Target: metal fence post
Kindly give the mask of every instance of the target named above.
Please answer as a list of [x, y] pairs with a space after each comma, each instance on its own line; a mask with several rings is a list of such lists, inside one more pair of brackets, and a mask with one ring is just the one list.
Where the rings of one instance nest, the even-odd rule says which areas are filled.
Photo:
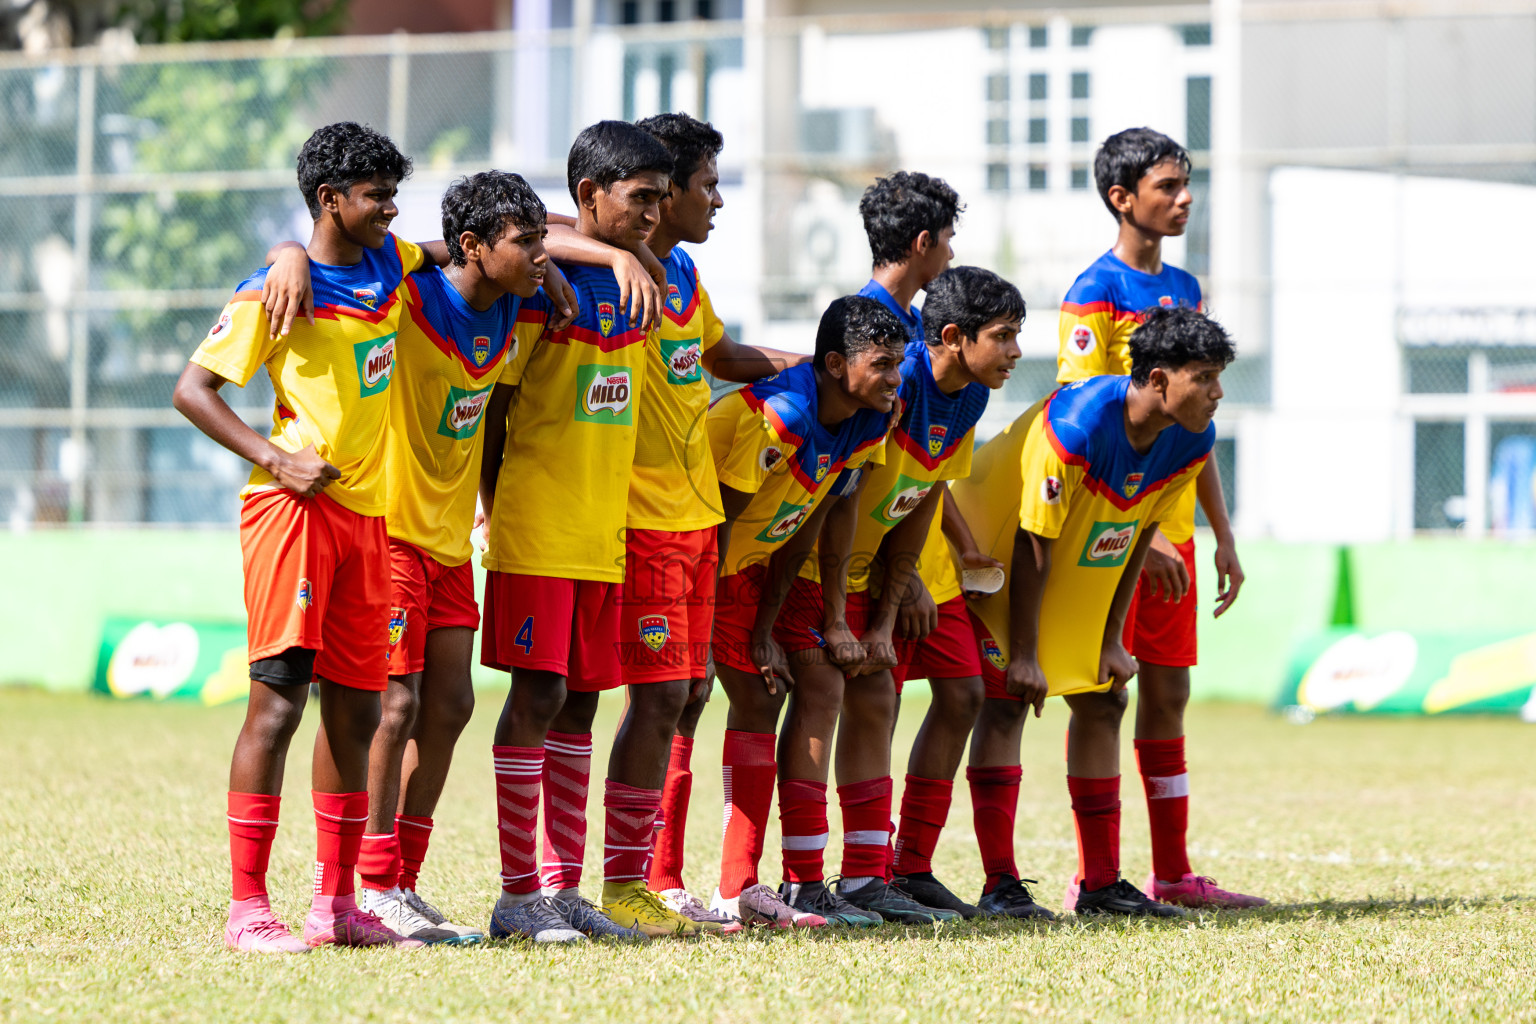
[[77, 189], [74, 201], [74, 270], [71, 283], [73, 312], [71, 316], [70, 399], [69, 454], [61, 453], [60, 468], [69, 472], [69, 522], [78, 523], [85, 519], [86, 476], [88, 457], [87, 411], [90, 343], [89, 315], [79, 297], [90, 289], [95, 119], [97, 66], [93, 56], [79, 67], [77, 119]]

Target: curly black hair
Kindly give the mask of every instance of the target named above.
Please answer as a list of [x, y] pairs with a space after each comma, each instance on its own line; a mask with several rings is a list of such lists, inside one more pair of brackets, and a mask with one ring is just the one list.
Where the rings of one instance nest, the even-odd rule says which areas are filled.
[[665, 146], [648, 132], [626, 121], [605, 120], [586, 127], [578, 134], [568, 153], [567, 182], [572, 199], [579, 204], [578, 185], [581, 180], [589, 179], [606, 192], [614, 183], [651, 171], [672, 175], [674, 159]]
[[306, 140], [297, 157], [298, 184], [312, 218], [319, 219], [320, 213], [317, 191], [320, 184], [328, 184], [349, 196], [352, 185], [377, 176], [402, 181], [412, 173], [412, 161], [404, 156], [389, 138], [369, 127], [352, 122], [337, 122], [318, 129]]
[[1145, 318], [1129, 338], [1132, 382], [1140, 387], [1146, 385], [1154, 368], [1176, 369], [1192, 363], [1209, 363], [1226, 367], [1236, 358], [1236, 352], [1228, 333], [1220, 324], [1188, 305], [1152, 307], [1143, 314]]
[[942, 179], [918, 172], [899, 171], [885, 178], [879, 178], [864, 192], [859, 204], [875, 267], [905, 261], [912, 243], [925, 230], [935, 237], [945, 228], [953, 226], [965, 208], [956, 191]]
[[825, 370], [826, 356], [835, 352], [850, 360], [860, 352], [876, 347], [893, 347], [899, 351], [909, 341], [906, 327], [894, 313], [878, 300], [866, 296], [848, 295], [834, 300], [823, 313], [818, 326], [814, 352], [814, 366]]
[[664, 113], [637, 121], [636, 125], [662, 143], [675, 159], [671, 177], [680, 189], [686, 189], [692, 178], [708, 159], [717, 157], [723, 147], [723, 135], [708, 122], [701, 122], [685, 113]]
[[1149, 128], [1142, 127], [1124, 130], [1106, 139], [1097, 150], [1094, 161], [1095, 184], [1103, 202], [1119, 222], [1121, 215], [1108, 200], [1111, 186], [1118, 185], [1135, 194], [1141, 178], [1157, 165], [1167, 161], [1177, 162], [1187, 174], [1191, 171], [1191, 160], [1185, 148], [1169, 137]]
[[1026, 314], [1026, 304], [1019, 290], [1012, 284], [991, 271], [976, 266], [958, 266], [949, 268], [926, 286], [922, 314], [926, 339], [929, 345], [940, 345], [943, 328], [950, 323], [956, 325], [964, 337], [975, 339], [986, 324], [1000, 318], [1022, 322]]
[[536, 230], [544, 227], [547, 212], [545, 205], [524, 178], [515, 173], [491, 170], [456, 179], [444, 193], [441, 204], [443, 235], [453, 266], [465, 266], [466, 258], [459, 240], [464, 231], [472, 232], [485, 245], [494, 246], [508, 228], [514, 226], [522, 230]]

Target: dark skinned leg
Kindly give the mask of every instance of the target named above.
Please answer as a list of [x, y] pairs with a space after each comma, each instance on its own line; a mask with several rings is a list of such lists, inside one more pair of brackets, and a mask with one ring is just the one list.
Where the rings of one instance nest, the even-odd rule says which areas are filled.
[[[695, 738], [698, 724], [708, 704], [707, 699], [692, 700], [686, 704], [678, 721], [677, 734], [689, 739]], [[692, 680], [690, 686], [696, 689], [700, 686], [701, 680]]]
[[369, 772], [368, 777], [369, 811], [366, 832], [374, 836], [394, 832], [394, 814], [399, 801], [402, 776], [402, 761], [407, 743], [416, 725], [420, 704], [421, 672], [407, 675], [390, 677], [388, 688], [381, 696], [381, 712], [379, 726], [374, 735], [369, 753]]
[[1081, 778], [1109, 778], [1120, 775], [1120, 724], [1129, 699], [1124, 689], [1116, 692], [1074, 694], [1065, 698], [1071, 712], [1068, 734], [1067, 755], [1068, 775]]
[[474, 694], [470, 671], [473, 654], [474, 630], [462, 627], [444, 627], [429, 632], [426, 643], [425, 670], [421, 685], [421, 704], [414, 731], [405, 753], [398, 810], [401, 814], [431, 817], [445, 785], [457, 739], [469, 722], [474, 708]]
[[660, 790], [665, 780], [672, 738], [687, 701], [689, 680], [674, 681], [631, 685], [627, 687], [629, 702], [614, 739], [609, 761], [608, 778], [640, 789]]
[[316, 737], [313, 761], [313, 787], [317, 792], [344, 793], [365, 791], [369, 777], [369, 749], [380, 722], [380, 694], [376, 691], [360, 690], [320, 678], [320, 699], [321, 725]]
[[769, 693], [761, 674], [746, 672], [723, 665], [717, 665], [716, 670], [729, 702], [726, 725], [727, 730], [753, 733], [772, 734], [778, 732], [779, 718], [787, 698], [780, 683], [776, 693]]
[[965, 753], [967, 742], [983, 705], [985, 691], [982, 679], [977, 677], [930, 680], [931, 703], [909, 756], [907, 772], [920, 778], [943, 780], [953, 780]]
[[832, 762], [834, 738], [844, 696], [844, 676], [841, 670], [830, 664], [820, 648], [792, 653], [790, 660], [796, 683], [791, 693], [778, 749], [779, 778], [784, 779], [802, 779], [820, 782], [827, 782]]
[[500, 746], [543, 747], [547, 733], [564, 705], [567, 695], [566, 678], [562, 675], [548, 671], [520, 668], [513, 668], [508, 695], [493, 737], [493, 744]]
[[845, 680], [840, 720], [838, 724], [835, 751], [837, 780], [842, 786], [891, 775], [891, 745], [898, 704], [893, 680], [888, 670], [870, 675], [856, 676]]
[[231, 761], [229, 788], [232, 792], [271, 795], [281, 795], [286, 757], [291, 739], [301, 719], [309, 691], [309, 685], [272, 685], [252, 679], [246, 716], [236, 742]]
[[981, 712], [977, 717], [970, 745], [969, 766], [976, 768], [1019, 766], [1022, 735], [1031, 707], [1023, 702], [989, 697], [984, 699]]
[[1173, 667], [1141, 662], [1137, 676], [1138, 686], [1135, 732], [1136, 739], [1175, 739], [1184, 735], [1183, 720], [1190, 694], [1190, 675], [1188, 667]]

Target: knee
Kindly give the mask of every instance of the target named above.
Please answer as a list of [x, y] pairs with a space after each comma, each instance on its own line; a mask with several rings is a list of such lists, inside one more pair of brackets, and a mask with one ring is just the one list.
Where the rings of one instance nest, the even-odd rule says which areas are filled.
[[[985, 688], [981, 679], [977, 677], [960, 680], [947, 680], [943, 686], [934, 686], [932, 707], [935, 714], [944, 725], [955, 728], [970, 729], [977, 721], [985, 700]], [[1013, 705], [1021, 702], [1005, 702]]]
[[896, 716], [897, 700], [893, 685], [889, 681], [888, 677], [883, 681], [878, 677], [861, 677], [848, 683], [845, 687], [841, 709], [843, 713], [855, 719], [862, 725], [873, 727], [894, 722]]
[[451, 694], [446, 696], [434, 706], [435, 717], [439, 718], [444, 726], [456, 732], [462, 731], [468, 724], [472, 717], [475, 706], [474, 688], [466, 682], [466, 685], [458, 688]]
[[567, 690], [563, 682], [555, 678], [550, 681], [532, 681], [520, 679], [514, 674], [510, 695], [510, 703], [515, 710], [535, 720], [547, 723], [555, 718], [566, 704]]
[[381, 698], [380, 715], [380, 729], [386, 732], [403, 736], [408, 734], [417, 719], [420, 709], [420, 700], [419, 693], [414, 687], [392, 683]]
[[1102, 729], [1117, 730], [1124, 715], [1128, 702], [1128, 693], [1122, 690], [1085, 695], [1072, 704], [1072, 717], [1082, 724]]
[[285, 745], [290, 741], [298, 726], [302, 716], [303, 703], [278, 700], [269, 700], [248, 709], [245, 727], [247, 732], [267, 746]]
[[630, 713], [637, 721], [655, 725], [659, 729], [663, 729], [669, 733], [674, 730], [684, 711], [687, 701], [689, 685], [686, 681], [670, 681], [632, 686], [630, 690]]

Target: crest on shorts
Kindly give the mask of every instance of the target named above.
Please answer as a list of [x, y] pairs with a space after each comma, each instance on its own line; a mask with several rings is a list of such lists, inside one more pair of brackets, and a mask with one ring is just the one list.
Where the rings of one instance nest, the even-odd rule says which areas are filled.
[[830, 466], [830, 455], [826, 454], [822, 454], [817, 457], [816, 468], [814, 474], [814, 478], [817, 483], [821, 482], [828, 473]]
[[928, 449], [931, 457], [937, 457], [943, 449], [948, 427], [942, 424], [932, 424], [929, 431], [928, 442]]
[[670, 629], [667, 617], [663, 614], [640, 617], [638, 625], [640, 637], [647, 647], [654, 652], [659, 652], [668, 641], [670, 637]]
[[473, 358], [477, 366], [483, 366], [489, 357], [490, 351], [490, 338], [487, 336], [475, 336], [473, 339]]
[[995, 668], [1001, 671], [1006, 670], [1007, 660], [996, 641], [989, 636], [982, 640], [982, 652], [987, 661]]
[[390, 613], [388, 632], [388, 642], [390, 650], [386, 655], [386, 661], [389, 655], [400, 643], [406, 628], [406, 609], [402, 607], [392, 607]]
[[615, 310], [613, 304], [608, 302], [601, 302], [597, 304], [598, 320], [601, 332], [605, 337], [609, 335], [614, 327], [615, 317]]
[[302, 610], [308, 610], [312, 603], [313, 599], [313, 595], [311, 582], [306, 578], [300, 579], [296, 599], [296, 605]]
[[669, 283], [667, 287], [668, 295], [666, 301], [676, 314], [681, 314], [683, 307], [683, 301], [679, 289], [675, 284]]
[[1134, 496], [1140, 488], [1144, 477], [1143, 473], [1138, 472], [1127, 474], [1122, 485], [1122, 491], [1127, 499]]

